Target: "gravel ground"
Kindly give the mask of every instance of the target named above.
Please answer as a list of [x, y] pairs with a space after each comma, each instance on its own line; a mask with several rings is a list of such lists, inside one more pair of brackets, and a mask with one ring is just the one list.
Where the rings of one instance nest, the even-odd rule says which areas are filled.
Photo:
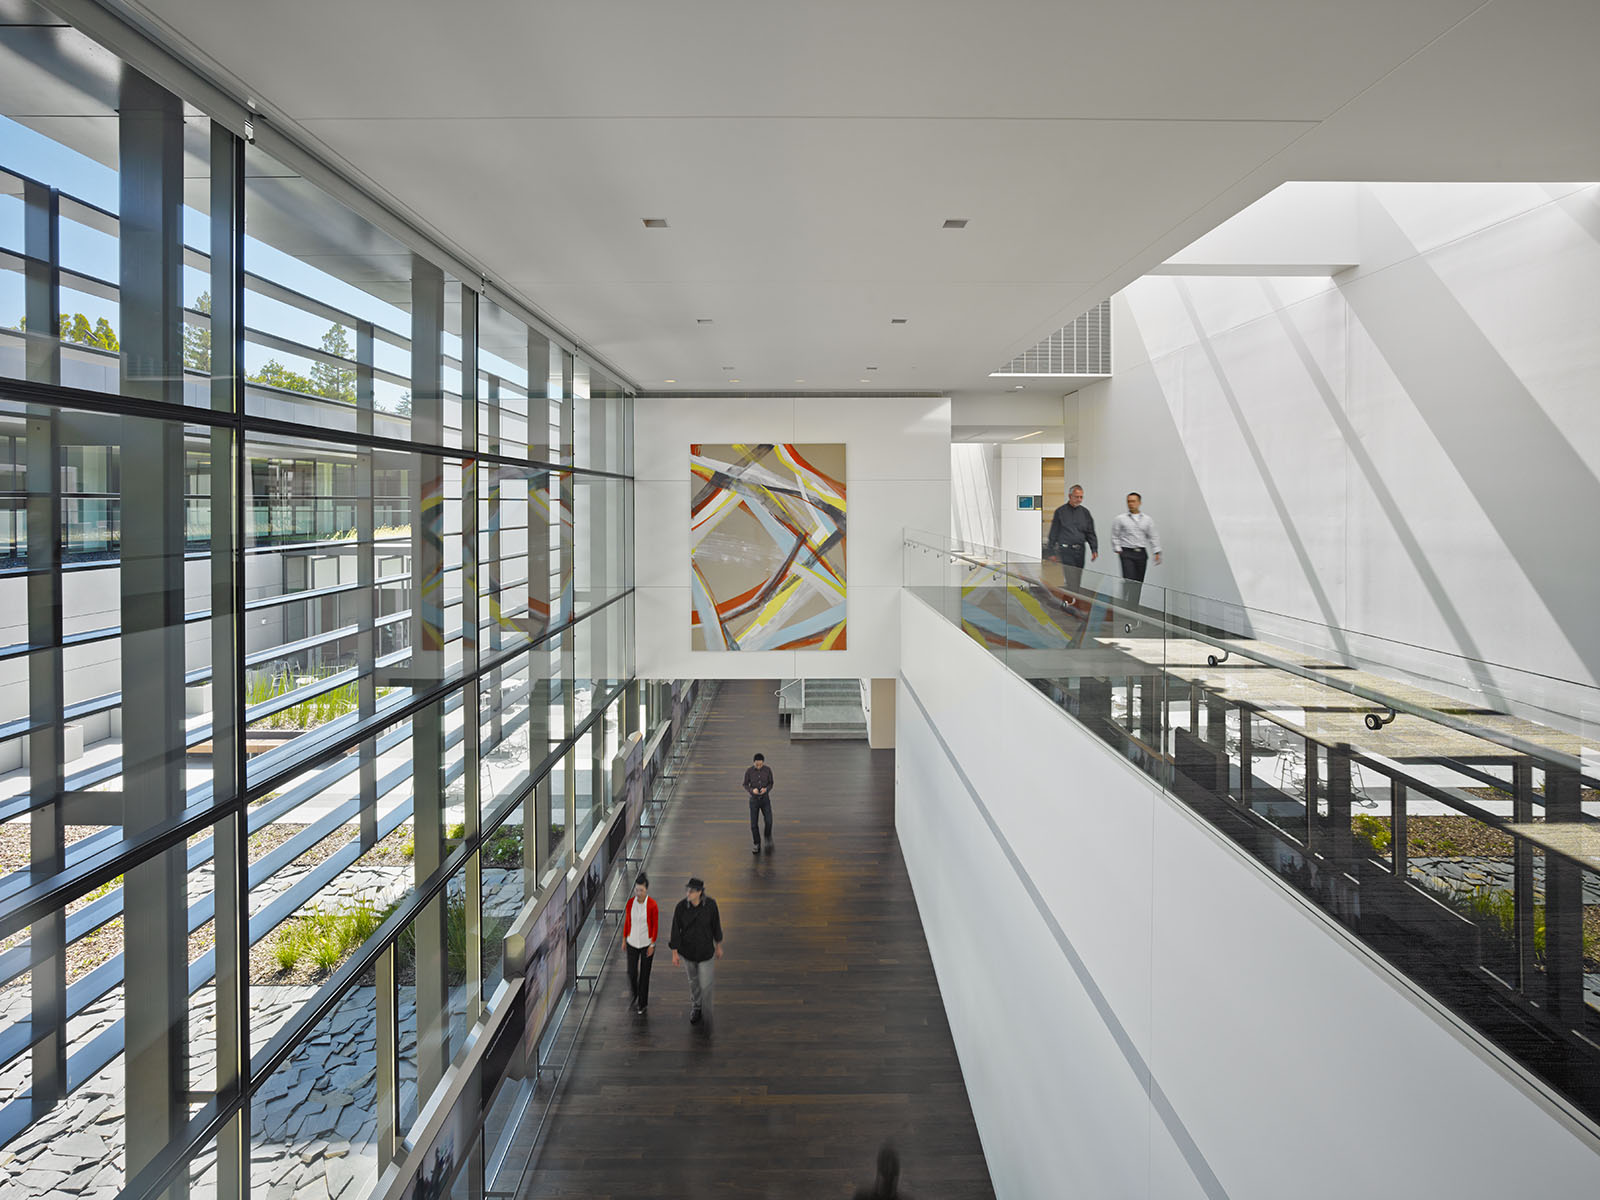
[[[67, 980], [70, 984], [123, 950], [123, 920], [119, 917], [72, 943], [67, 950]], [[317, 984], [328, 975], [303, 963], [292, 973], [279, 972], [270, 952], [274, 938], [269, 936], [251, 950], [251, 982], [266, 984]], [[26, 866], [29, 860], [29, 827], [9, 825], [0, 827], [0, 874]], [[359, 860], [364, 866], [401, 866], [411, 863], [404, 846], [410, 841], [410, 831], [403, 828], [392, 833]], [[277, 822], [251, 836], [250, 855], [252, 863], [305, 830], [306, 825]], [[295, 860], [303, 864], [317, 864], [330, 857], [360, 832], [357, 825], [346, 825], [321, 840]], [[192, 962], [214, 946], [214, 925], [209, 921], [190, 935], [188, 959]], [[69, 843], [103, 827], [77, 826], [66, 829]], [[93, 893], [67, 905], [69, 915], [99, 897]], [[0, 991], [29, 986], [26, 974], [0, 986]], [[0, 941], [0, 952], [25, 939], [25, 933]]]
[[[1508, 835], [1467, 816], [1413, 816], [1408, 818], [1408, 853], [1414, 857], [1448, 857], [1469, 856], [1499, 858], [1511, 858], [1514, 840]], [[1354, 825], [1357, 836], [1363, 836], [1380, 827], [1386, 836], [1391, 830], [1391, 818], [1358, 814], [1360, 819]]]

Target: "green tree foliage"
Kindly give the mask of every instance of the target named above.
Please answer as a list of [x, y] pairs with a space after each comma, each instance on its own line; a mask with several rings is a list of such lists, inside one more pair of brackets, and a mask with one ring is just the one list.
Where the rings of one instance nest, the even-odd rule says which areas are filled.
[[[313, 364], [308, 375], [290, 369], [274, 358], [248, 377], [249, 382], [352, 404], [356, 402], [356, 369], [320, 361]], [[86, 315], [61, 313], [59, 335], [63, 341], [116, 352], [121, 347], [115, 330], [103, 316], [91, 325]], [[186, 325], [182, 332], [184, 368], [208, 374], [212, 368], [212, 334], [209, 326]], [[334, 322], [323, 336], [320, 347], [328, 354], [349, 361], [355, 356], [348, 331], [343, 325]], [[194, 309], [208, 315], [212, 312], [212, 295], [207, 291], [197, 298]], [[25, 316], [17, 322], [17, 329], [26, 331], [26, 320]], [[409, 394], [402, 408], [409, 411]]]
[[[312, 366], [310, 373], [314, 394], [351, 404], [356, 403], [356, 373], [354, 367], [342, 367], [319, 361]], [[354, 351], [349, 342], [347, 331], [343, 325], [335, 322], [323, 336], [321, 345], [322, 351], [347, 361], [353, 359]]]
[[[212, 337], [209, 324], [203, 327], [184, 324], [183, 331], [183, 354], [184, 366], [188, 369], [207, 374], [211, 373], [211, 353]], [[198, 297], [195, 306], [197, 310], [209, 316], [212, 311], [212, 300], [210, 292], [206, 291]]]
[[309, 378], [284, 366], [275, 359], [271, 359], [255, 374], [248, 376], [250, 382], [311, 395], [318, 394], [315, 386]]
[[[356, 403], [356, 373], [354, 365], [343, 367], [320, 361], [313, 363], [307, 376], [286, 367], [276, 359], [271, 359], [255, 374], [248, 377], [251, 382], [352, 404]], [[347, 359], [353, 356], [346, 329], [336, 322], [322, 337], [322, 348], [326, 353]]]
[[[81, 313], [72, 314], [60, 313], [59, 318], [59, 338], [70, 343], [88, 346], [115, 352], [121, 347], [116, 332], [106, 318], [101, 317], [91, 326], [86, 316]], [[16, 328], [26, 331], [26, 317], [18, 319]]]

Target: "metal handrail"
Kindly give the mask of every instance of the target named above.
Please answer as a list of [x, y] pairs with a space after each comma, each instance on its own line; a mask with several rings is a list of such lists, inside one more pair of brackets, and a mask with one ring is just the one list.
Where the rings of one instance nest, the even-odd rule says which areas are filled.
[[[1537, 758], [1579, 773], [1590, 783], [1600, 787], [1579, 756], [1523, 739], [1515, 734], [1482, 726], [1466, 717], [1419, 705], [1321, 670], [1284, 660], [1253, 646], [1246, 647], [1237, 639], [1230, 640], [1172, 621], [1167, 615], [1138, 605], [1141, 616], [1159, 624], [1167, 636], [1177, 636], [1211, 645], [1225, 652], [1218, 661], [1234, 650], [1258, 663], [1334, 689], [1376, 705], [1392, 713], [1401, 712], [1505, 748], [1517, 754]], [[905, 536], [906, 544], [948, 556], [952, 564], [959, 562], [1032, 585], [1042, 584], [1042, 579], [1001, 560], [997, 561], [973, 550], [945, 547], [921, 540], [909, 532]]]

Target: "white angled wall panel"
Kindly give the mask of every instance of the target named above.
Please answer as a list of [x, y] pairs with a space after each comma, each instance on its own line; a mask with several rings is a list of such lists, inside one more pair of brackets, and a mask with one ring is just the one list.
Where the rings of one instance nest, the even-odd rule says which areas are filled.
[[925, 604], [907, 593], [901, 598], [901, 689], [897, 701], [896, 824], [987, 1159], [1001, 1200], [1057, 1200], [1060, 1196], [1336, 1200], [1357, 1196], [1499, 1197], [1524, 1192], [1532, 1179], [1548, 1195], [1588, 1195], [1600, 1173], [1600, 1141], [1230, 844]]

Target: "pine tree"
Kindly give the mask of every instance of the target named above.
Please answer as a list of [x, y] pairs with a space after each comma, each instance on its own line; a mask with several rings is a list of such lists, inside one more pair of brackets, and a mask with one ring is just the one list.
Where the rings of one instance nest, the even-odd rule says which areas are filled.
[[[356, 373], [353, 367], [346, 368], [320, 361], [313, 364], [309, 372], [313, 393], [331, 399], [351, 404], [356, 403]], [[354, 357], [344, 325], [334, 323], [323, 336], [321, 347], [324, 352], [347, 361]]]
[[[184, 366], [188, 369], [207, 374], [211, 373], [211, 352], [212, 336], [210, 326], [193, 326], [185, 323], [182, 336]], [[195, 308], [209, 317], [212, 311], [212, 300], [209, 290], [197, 297]]]

